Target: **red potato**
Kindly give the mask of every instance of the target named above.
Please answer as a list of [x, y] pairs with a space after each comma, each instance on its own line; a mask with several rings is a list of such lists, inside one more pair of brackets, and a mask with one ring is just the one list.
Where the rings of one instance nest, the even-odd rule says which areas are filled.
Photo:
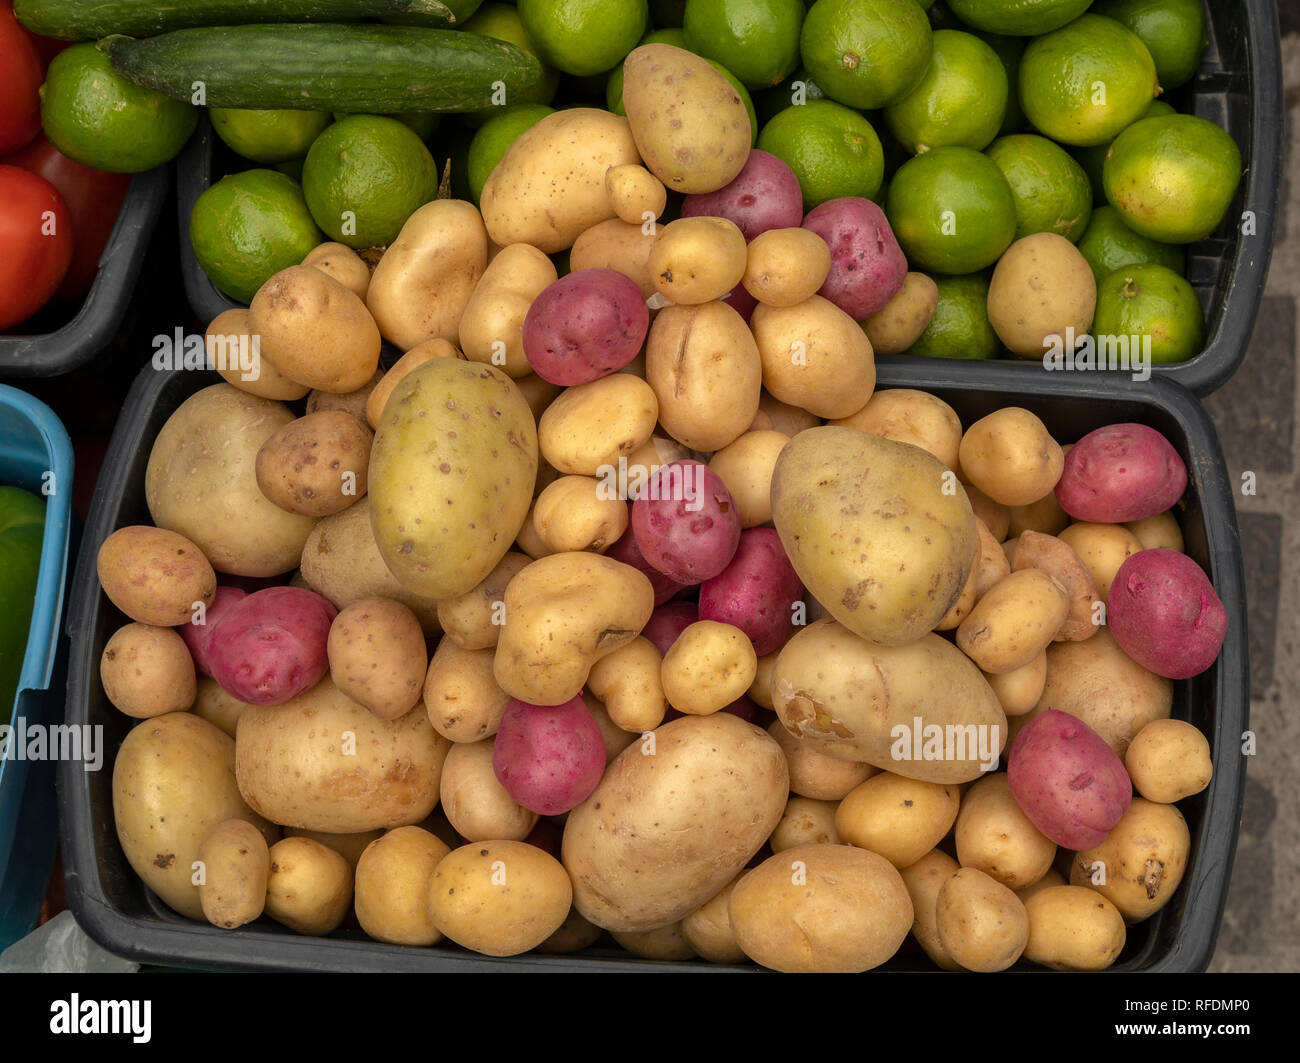
[[883, 210], [871, 200], [859, 197], [843, 197], [822, 203], [803, 218], [802, 227], [822, 237], [831, 251], [831, 267], [826, 281], [818, 293], [859, 322], [880, 311], [902, 289], [908, 270], [908, 264]]
[[680, 583], [689, 584], [702, 582], [720, 574], [732, 560], [740, 541], [741, 527], [740, 515], [721, 478], [701, 462], [685, 459], [659, 468], [647, 481], [632, 505], [631, 526], [642, 554], [651, 565]]
[[711, 193], [688, 195], [682, 204], [681, 217], [721, 217], [730, 220], [739, 227], [747, 242], [769, 229], [798, 227], [802, 219], [802, 193], [796, 175], [785, 162], [765, 151], [752, 148], [741, 171], [729, 184]]
[[1099, 735], [1074, 715], [1049, 709], [1036, 716], [1017, 733], [1008, 755], [1008, 782], [1017, 803], [1037, 829], [1054, 843], [1076, 852], [1099, 845], [1127, 810], [1132, 800], [1132, 784], [1122, 761]]
[[327, 646], [329, 630], [338, 611], [328, 600], [311, 591], [293, 587], [273, 587], [250, 594], [231, 605], [212, 630], [207, 658], [213, 679], [230, 695], [250, 705], [279, 705], [314, 686], [328, 670]]
[[650, 580], [655, 594], [654, 602], [657, 607], [667, 602], [689, 585], [681, 583], [656, 569], [646, 560], [637, 545], [635, 535], [629, 525], [628, 530], [605, 552], [605, 556], [621, 562], [637, 569], [645, 574]]
[[777, 650], [793, 632], [792, 604], [800, 600], [804, 589], [774, 529], [759, 527], [742, 532], [739, 547], [725, 571], [700, 586], [699, 618], [730, 624], [740, 629], [749, 637], [758, 656], [764, 656]]
[[640, 634], [654, 645], [660, 654], [664, 655], [684, 630], [700, 619], [698, 604], [693, 601], [671, 601], [656, 608]]
[[552, 283], [531, 303], [523, 324], [523, 345], [526, 358], [538, 376], [549, 383], [564, 386], [587, 383], [620, 370], [638, 355], [649, 329], [649, 312], [638, 285], [620, 271], [604, 268], [580, 269]]
[[1121, 523], [1155, 516], [1168, 510], [1182, 497], [1187, 485], [1187, 471], [1182, 458], [1161, 433], [1145, 425], [1126, 423], [1103, 427], [1084, 436], [1066, 454], [1062, 474], [1056, 486], [1056, 497], [1062, 509], [1075, 520], [1096, 523]]
[[758, 300], [741, 284], [737, 284], [729, 295], [725, 296], [721, 301], [726, 303], [739, 313], [743, 320], [748, 323], [754, 310], [758, 304]]
[[504, 715], [493, 746], [493, 768], [498, 780], [513, 800], [524, 808], [542, 815], [556, 815], [569, 811], [587, 798], [599, 783], [606, 765], [606, 750], [600, 728], [579, 694], [560, 706], [538, 706], [512, 699]]
[[1228, 629], [1226, 611], [1206, 573], [1189, 557], [1172, 549], [1156, 548], [1134, 553], [1120, 566], [1107, 597], [1107, 622], [1117, 643], [1129, 657], [1148, 670], [1169, 679], [1183, 679], [1199, 675], [1215, 663]]
[[192, 622], [182, 626], [179, 630], [194, 660], [196, 671], [202, 676], [212, 676], [209, 661], [213, 633], [218, 622], [235, 603], [248, 596], [248, 592], [241, 588], [225, 585], [217, 586], [213, 601], [206, 607], [202, 624]]

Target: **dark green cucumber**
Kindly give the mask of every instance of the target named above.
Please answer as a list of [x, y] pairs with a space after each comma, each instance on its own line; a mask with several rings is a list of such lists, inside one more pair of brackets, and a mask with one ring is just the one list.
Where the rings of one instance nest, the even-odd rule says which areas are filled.
[[322, 110], [381, 114], [416, 111], [465, 112], [490, 106], [532, 101], [541, 89], [543, 73], [539, 60], [508, 42], [450, 30], [377, 25], [289, 24], [184, 29], [145, 39], [115, 36], [99, 41], [116, 70], [130, 80], [170, 97], [215, 107]]
[[49, 37], [68, 40], [95, 40], [109, 35], [150, 36], [182, 28], [267, 23], [335, 22], [372, 17], [417, 19], [422, 26], [453, 26], [464, 20], [457, 10], [478, 3], [464, 0], [15, 0], [14, 7], [18, 20], [31, 31]]

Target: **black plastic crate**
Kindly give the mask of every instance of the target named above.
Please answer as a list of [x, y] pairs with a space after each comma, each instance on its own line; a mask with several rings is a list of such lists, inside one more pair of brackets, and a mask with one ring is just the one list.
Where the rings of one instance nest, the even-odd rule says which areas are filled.
[[117, 334], [130, 301], [159, 216], [173, 180], [171, 163], [133, 176], [114, 227], [100, 259], [96, 278], [77, 311], [55, 331], [32, 335], [0, 335], [0, 378], [31, 378], [59, 376], [85, 365], [107, 346]]
[[[99, 680], [99, 659], [109, 635], [126, 620], [101, 594], [95, 559], [103, 539], [122, 525], [151, 522], [144, 498], [144, 474], [153, 441], [168, 416], [192, 393], [219, 380], [214, 372], [158, 372], [147, 366], [135, 380], [105, 460], [77, 564], [66, 626], [71, 643], [66, 723], [103, 726], [106, 765], [99, 773], [85, 773], [79, 764], [61, 763], [59, 781], [63, 854], [69, 902], [82, 928], [111, 951], [147, 962], [200, 968], [326, 971], [615, 971], [659, 969], [681, 971], [755, 971], [751, 968], [646, 961], [612, 948], [595, 947], [574, 956], [527, 955], [501, 959], [480, 956], [445, 942], [431, 949], [386, 945], [344, 929], [327, 938], [302, 938], [266, 918], [233, 932], [186, 920], [166, 907], [131, 870], [116, 838], [112, 808], [111, 762], [132, 722], [109, 704]], [[1181, 387], [1156, 378], [1119, 399], [1100, 374], [1062, 374], [1036, 381], [1002, 367], [917, 361], [881, 369], [879, 387], [929, 390], [952, 405], [966, 425], [998, 408], [1018, 404], [1036, 412], [1059, 439], [1071, 442], [1101, 425], [1138, 420], [1165, 433], [1188, 465], [1189, 485], [1181, 520], [1187, 553], [1206, 569], [1228, 611], [1228, 634], [1216, 665], [1197, 678], [1176, 682], [1173, 715], [1196, 725], [1209, 737], [1216, 775], [1206, 791], [1181, 803], [1193, 840], [1188, 872], [1171, 903], [1151, 919], [1133, 928], [1115, 971], [1198, 971], [1209, 965], [1225, 901], [1241, 812], [1245, 772], [1239, 746], [1249, 712], [1246, 619], [1241, 551], [1228, 475], [1214, 430], [1196, 400]], [[908, 944], [882, 970], [935, 970], [926, 957]], [[1024, 962], [1017, 969], [1040, 970]]]

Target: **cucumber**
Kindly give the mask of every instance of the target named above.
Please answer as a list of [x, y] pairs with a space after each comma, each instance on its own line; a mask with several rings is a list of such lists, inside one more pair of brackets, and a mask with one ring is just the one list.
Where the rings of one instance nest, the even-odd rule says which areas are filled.
[[394, 14], [380, 15], [381, 21], [391, 24], [431, 26], [435, 27], [450, 26], [461, 27], [472, 17], [484, 0], [444, 0], [446, 11], [434, 14], [415, 9]]
[[409, 17], [426, 26], [452, 26], [466, 20], [456, 13], [467, 6], [466, 0], [15, 0], [14, 9], [19, 22], [34, 33], [64, 40], [94, 40], [113, 34], [149, 36], [182, 28], [276, 22], [333, 22], [371, 17], [403, 19]]
[[533, 101], [541, 91], [543, 70], [539, 60], [507, 42], [451, 30], [377, 25], [285, 24], [182, 29], [144, 40], [114, 35], [98, 42], [117, 71], [132, 81], [173, 98], [209, 106], [260, 109], [296, 109], [381, 114], [416, 111], [465, 112], [490, 106]]

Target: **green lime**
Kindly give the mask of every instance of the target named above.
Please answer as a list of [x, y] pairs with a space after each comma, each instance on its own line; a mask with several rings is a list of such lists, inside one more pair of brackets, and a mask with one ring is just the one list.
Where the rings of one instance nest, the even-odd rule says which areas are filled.
[[998, 136], [1022, 131], [1028, 124], [1019, 99], [1018, 84], [1019, 66], [1026, 44], [1024, 38], [994, 34], [981, 34], [980, 36], [994, 51], [1002, 63], [1008, 80], [1008, 93], [1003, 121], [998, 131]]
[[777, 85], [795, 69], [799, 61], [799, 33], [806, 12], [803, 0], [687, 0], [683, 25], [687, 49], [718, 63], [733, 73], [747, 88], [756, 90]]
[[1207, 43], [1207, 25], [1202, 0], [1099, 0], [1094, 5], [1093, 12], [1119, 21], [1139, 37], [1151, 53], [1162, 88], [1166, 91], [1179, 87], [1190, 80], [1199, 66]]
[[439, 176], [431, 153], [413, 130], [394, 118], [354, 114], [333, 124], [313, 142], [303, 167], [303, 194], [317, 224], [334, 240], [355, 248], [387, 245], [395, 238], [410, 214], [436, 196]]
[[1036, 36], [1048, 33], [1074, 20], [1088, 9], [1092, 0], [948, 0], [948, 6], [957, 17], [967, 24], [983, 31], [1016, 36]]
[[1219, 226], [1233, 200], [1242, 174], [1241, 152], [1232, 137], [1213, 122], [1191, 115], [1177, 114], [1143, 119], [1124, 130], [1113, 142], [1103, 170], [1103, 183], [1108, 201], [1117, 208], [1130, 228], [1151, 239], [1167, 243], [1188, 243], [1205, 238]]
[[660, 28], [671, 27], [679, 28], [683, 26], [686, 0], [650, 0], [650, 12], [653, 25]]
[[934, 31], [931, 64], [916, 90], [884, 109], [886, 121], [897, 140], [915, 154], [943, 146], [956, 145], [982, 150], [995, 138], [1004, 119], [1008, 90], [1006, 70], [996, 52], [985, 42], [971, 34], [953, 30]]
[[506, 109], [486, 122], [475, 134], [469, 148], [467, 176], [473, 201], [477, 204], [486, 181], [508, 149], [519, 136], [549, 114], [555, 113], [553, 108], [543, 104], [520, 104]]
[[[1105, 159], [1109, 152], [1113, 140], [1103, 144], [1074, 148], [1073, 155], [1083, 168], [1088, 177], [1095, 200], [1102, 201], [1105, 197], [1102, 176]], [[1153, 99], [1137, 120], [1145, 118], [1177, 113], [1172, 105], [1160, 99]]]
[[[395, 119], [410, 128], [424, 141], [426, 142], [439, 125], [441, 115], [435, 112], [405, 112], [388, 114], [381, 116]], [[333, 119], [337, 121], [350, 116], [348, 112], [333, 112]]]
[[[749, 114], [752, 132], [751, 145], [756, 143], [759, 130], [759, 123], [753, 100], [748, 90], [730, 71], [713, 59], [706, 60], [724, 76], [736, 91]], [[622, 96], [624, 81], [623, 68], [621, 64], [611, 72], [605, 85], [606, 108], [610, 111], [621, 116], [627, 116]], [[668, 30], [651, 32], [639, 44], [662, 43], [684, 48], [681, 30]]]
[[1087, 227], [1092, 207], [1092, 192], [1086, 175], [1081, 166], [1060, 146], [1042, 137], [1031, 134], [1018, 134], [1001, 138], [988, 147], [985, 154], [996, 163], [1010, 186], [1015, 203], [1016, 220], [1015, 239], [1042, 232], [1055, 233], [1077, 243]]
[[961, 276], [937, 276], [933, 278], [938, 289], [938, 299], [934, 316], [922, 334], [906, 353], [928, 357], [974, 359], [993, 359], [1001, 352], [1002, 346], [988, 318], [987, 307], [989, 280], [987, 273], [980, 272]]
[[296, 182], [301, 184], [303, 164], [303, 158], [296, 158], [275, 164], [274, 168], [278, 171], [290, 177]]
[[926, 14], [914, 0], [819, 0], [809, 9], [800, 34], [800, 50], [803, 64], [828, 96], [845, 105], [864, 110], [877, 109], [903, 98], [921, 82], [929, 65], [932, 48], [932, 31]]
[[46, 135], [59, 151], [85, 166], [110, 172], [133, 173], [152, 169], [174, 158], [197, 127], [198, 108], [137, 85], [118, 74], [95, 44], [88, 42], [65, 48], [50, 64], [40, 92], [42, 124]]
[[201, 267], [218, 289], [237, 301], [248, 302], [269, 276], [298, 263], [324, 239], [309, 210], [300, 185], [287, 175], [271, 169], [253, 169], [222, 178], [198, 196], [189, 218], [189, 234], [194, 253]]
[[1015, 202], [1009, 184], [996, 164], [982, 153], [966, 147], [944, 147], [919, 155], [903, 164], [891, 179], [886, 211], [890, 224], [909, 262], [923, 270], [952, 275], [972, 274], [993, 264], [1014, 240], [1016, 229]]
[[800, 106], [812, 100], [828, 98], [803, 67], [799, 67], [780, 84], [757, 94], [754, 99], [759, 122], [765, 124], [780, 111], [792, 106]]
[[[492, 2], [483, 4], [465, 24], [462, 30], [513, 44], [542, 61], [536, 44], [523, 24], [518, 10], [514, 4]], [[559, 76], [555, 69], [543, 62], [543, 75], [541, 85], [534, 99], [526, 100], [508, 101], [508, 105], [525, 102], [551, 103], [558, 88]]]
[[219, 137], [238, 155], [256, 162], [273, 164], [304, 157], [313, 140], [334, 120], [329, 112], [292, 110], [256, 110], [212, 107], [210, 111], [212, 126]]
[[1181, 246], [1159, 243], [1133, 232], [1124, 222], [1119, 212], [1109, 204], [1094, 209], [1087, 228], [1076, 246], [1088, 262], [1098, 283], [1117, 269], [1151, 263], [1161, 265], [1181, 275], [1185, 269], [1185, 255]]
[[1092, 328], [1094, 337], [1129, 337], [1130, 349], [1140, 336], [1144, 348], [1148, 343], [1151, 364], [1167, 364], [1185, 361], [1201, 352], [1205, 337], [1204, 319], [1200, 303], [1190, 283], [1177, 273], [1161, 265], [1147, 264], [1122, 268], [1110, 274], [1098, 284], [1097, 304]]
[[543, 61], [559, 71], [581, 77], [606, 73], [622, 61], [648, 29], [648, 0], [518, 0], [517, 7], [523, 26], [536, 45]]
[[760, 132], [757, 146], [781, 159], [795, 172], [801, 187], [805, 212], [830, 199], [852, 196], [871, 198], [877, 194], [883, 179], [884, 165], [882, 145], [871, 123], [860, 113], [831, 100], [819, 99], [778, 112]]
[[1152, 99], [1159, 93], [1154, 63], [1143, 41], [1118, 22], [1087, 13], [1066, 26], [1028, 43], [1019, 71], [1020, 102], [1031, 123], [1045, 135], [1064, 144], [1083, 146], [1105, 143], [1138, 118]]

